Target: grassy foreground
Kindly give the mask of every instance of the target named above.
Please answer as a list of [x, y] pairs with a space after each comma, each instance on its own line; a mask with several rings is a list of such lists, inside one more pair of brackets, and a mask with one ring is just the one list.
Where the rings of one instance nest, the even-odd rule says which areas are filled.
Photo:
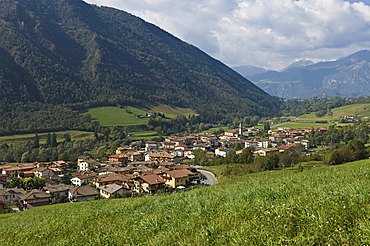
[[369, 219], [370, 207], [370, 161], [366, 160], [337, 166], [314, 168], [300, 172], [288, 170], [259, 173], [237, 178], [211, 187], [165, 195], [128, 199], [103, 200], [91, 202], [56, 205], [38, 208], [20, 213], [0, 215], [0, 245], [7, 245], [280, 245], [370, 245], [370, 223]]

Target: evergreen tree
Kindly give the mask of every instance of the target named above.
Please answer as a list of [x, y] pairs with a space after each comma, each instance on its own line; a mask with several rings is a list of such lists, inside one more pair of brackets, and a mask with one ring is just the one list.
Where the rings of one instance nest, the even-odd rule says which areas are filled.
[[37, 133], [36, 133], [34, 138], [33, 145], [34, 150], [35, 148], [39, 148], [40, 146], [39, 141], [39, 137]]

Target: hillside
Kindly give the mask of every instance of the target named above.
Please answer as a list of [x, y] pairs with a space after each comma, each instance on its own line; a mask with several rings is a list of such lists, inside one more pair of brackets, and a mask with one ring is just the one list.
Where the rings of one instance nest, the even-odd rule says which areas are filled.
[[368, 160], [343, 165], [306, 169], [301, 172], [287, 170], [252, 174], [210, 187], [166, 195], [137, 198], [101, 200], [99, 201], [48, 206], [13, 214], [0, 215], [1, 224], [0, 229], [0, 244], [5, 245], [163, 245], [333, 245], [366, 245], [370, 243], [370, 224], [368, 217], [370, 210], [368, 202], [370, 185], [368, 181], [370, 168]]
[[220, 62], [212, 58], [197, 48], [180, 40], [159, 28], [123, 11], [87, 4], [80, 0], [48, 0], [40, 1], [18, 0], [0, 1], [0, 71], [2, 71], [0, 79], [0, 104], [6, 103], [35, 101], [56, 104], [93, 106], [114, 105], [118, 103], [125, 105], [157, 105], [162, 104], [184, 108], [190, 108], [200, 113], [212, 112], [221, 114], [230, 113], [242, 115], [262, 115], [271, 114], [278, 106], [278, 100], [270, 96], [234, 71]]
[[[345, 97], [370, 96], [370, 51], [366, 50], [362, 50], [346, 57], [341, 58], [335, 61], [327, 62], [321, 62], [310, 65], [296, 66], [296, 64], [281, 72], [271, 71], [261, 74], [249, 76], [248, 78], [261, 88], [272, 95], [284, 98], [300, 98], [323, 97], [333, 97], [338, 96]], [[309, 61], [307, 64], [311, 64]]]

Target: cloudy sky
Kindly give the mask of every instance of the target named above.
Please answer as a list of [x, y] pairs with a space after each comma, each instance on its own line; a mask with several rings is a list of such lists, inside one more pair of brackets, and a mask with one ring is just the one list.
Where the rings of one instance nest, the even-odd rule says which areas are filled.
[[250, 65], [279, 70], [300, 59], [309, 59], [316, 62], [336, 59], [350, 54], [362, 49], [370, 49], [370, 0], [347, 1], [341, 0], [85, 0], [86, 2], [105, 6], [109, 6], [124, 10], [158, 26], [185, 41], [198, 47], [213, 57], [230, 66]]

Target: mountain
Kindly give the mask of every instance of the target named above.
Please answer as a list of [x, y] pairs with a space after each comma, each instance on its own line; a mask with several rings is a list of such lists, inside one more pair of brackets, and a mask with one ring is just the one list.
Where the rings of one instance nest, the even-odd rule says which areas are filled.
[[234, 70], [243, 76], [247, 78], [250, 76], [258, 74], [261, 74], [267, 72], [268, 70], [264, 68], [252, 66], [248, 65], [249, 66], [243, 66], [233, 67]]
[[291, 64], [286, 68], [284, 69], [287, 70], [292, 68], [301, 67], [308, 66], [313, 64], [315, 63], [311, 61], [306, 59], [302, 59], [300, 60], [295, 62]]
[[306, 66], [291, 67], [281, 72], [273, 71], [247, 77], [261, 88], [272, 95], [284, 98], [299, 98], [322, 97], [331, 97], [336, 96], [345, 97], [370, 96], [370, 51], [366, 50], [362, 50], [350, 55], [339, 59], [335, 61], [325, 62], [321, 62]]
[[278, 106], [278, 99], [271, 96], [225, 65], [209, 56], [197, 48], [177, 38], [155, 26], [126, 12], [107, 7], [101, 7], [88, 4], [80, 0], [8, 0], [0, 2], [0, 69], [1, 73], [0, 82], [0, 104], [7, 103], [36, 101], [53, 104], [76, 105], [89, 105], [124, 104], [147, 105], [164, 104], [181, 107], [189, 107], [201, 113], [212, 112], [220, 114], [233, 113], [240, 115], [267, 115]]

